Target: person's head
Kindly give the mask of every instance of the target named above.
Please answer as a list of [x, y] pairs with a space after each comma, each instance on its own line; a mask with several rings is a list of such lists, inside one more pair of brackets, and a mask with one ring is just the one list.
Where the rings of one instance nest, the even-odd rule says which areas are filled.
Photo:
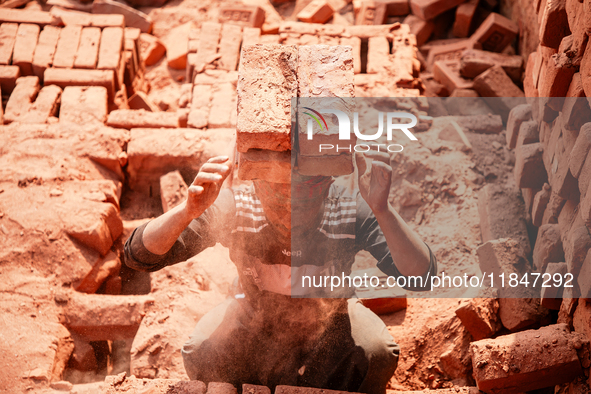
[[307, 229], [316, 225], [322, 212], [324, 200], [328, 194], [330, 186], [333, 181], [332, 177], [318, 176], [303, 176], [294, 171], [292, 175], [291, 184], [275, 183], [259, 180], [254, 181], [256, 191], [268, 219], [275, 228], [286, 237], [290, 237], [292, 229]]

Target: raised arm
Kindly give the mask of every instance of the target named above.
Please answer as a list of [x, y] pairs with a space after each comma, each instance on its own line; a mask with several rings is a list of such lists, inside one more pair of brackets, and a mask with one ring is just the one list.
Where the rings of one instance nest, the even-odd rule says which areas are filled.
[[[374, 214], [385, 238], [394, 263], [401, 274], [407, 276], [424, 276], [430, 268], [430, 253], [428, 248], [415, 231], [411, 229], [390, 204], [388, 198], [391, 183], [392, 169], [387, 163], [390, 157], [384, 152], [368, 152], [364, 154], [357, 153], [355, 158], [359, 177], [359, 189], [362, 196]], [[367, 159], [373, 159], [369, 166]]]
[[179, 236], [192, 221], [202, 215], [204, 211], [212, 205], [218, 196], [222, 184], [230, 172], [230, 165], [226, 156], [220, 156], [209, 159], [201, 168], [188, 190], [188, 198], [181, 204], [148, 223], [144, 229], [142, 241], [146, 249], [153, 254], [160, 255], [166, 254], [174, 244]]

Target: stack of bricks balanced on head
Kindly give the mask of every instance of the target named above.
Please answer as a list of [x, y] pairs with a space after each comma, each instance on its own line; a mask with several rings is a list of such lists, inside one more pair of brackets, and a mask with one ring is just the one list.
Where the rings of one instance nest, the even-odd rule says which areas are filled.
[[[319, 45], [307, 46], [258, 44], [243, 47], [239, 71], [238, 91], [237, 146], [239, 154], [238, 176], [242, 179], [258, 179], [279, 183], [290, 183], [293, 143], [292, 126], [292, 97], [334, 98], [336, 106], [340, 97], [354, 97], [352, 48], [348, 46], [333, 46]], [[299, 172], [305, 175], [344, 175], [353, 172], [352, 153], [348, 152], [334, 153], [329, 156], [318, 152], [318, 143], [338, 144], [338, 128], [330, 127], [315, 135], [316, 141], [306, 141], [305, 119], [300, 119], [299, 144], [296, 161]]]

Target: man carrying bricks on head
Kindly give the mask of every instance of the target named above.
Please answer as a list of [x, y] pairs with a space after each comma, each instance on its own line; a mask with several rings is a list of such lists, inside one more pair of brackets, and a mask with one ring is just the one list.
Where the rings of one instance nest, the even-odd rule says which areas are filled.
[[[204, 316], [198, 323], [181, 352], [189, 378], [202, 381], [232, 383], [240, 390], [243, 384], [264, 385], [274, 390], [277, 385], [301, 386], [373, 394], [383, 394], [397, 366], [399, 349], [381, 319], [354, 298], [355, 288], [350, 285], [328, 294], [302, 284], [303, 275], [350, 275], [356, 254], [362, 250], [371, 252], [383, 272], [394, 277], [413, 276], [425, 279], [437, 271], [435, 258], [428, 247], [388, 203], [392, 173], [388, 154], [379, 151], [356, 155], [359, 190], [352, 194], [335, 185], [333, 176], [353, 172], [352, 154], [327, 157], [315, 156], [302, 145], [293, 143], [299, 160], [294, 167], [290, 165], [292, 143], [290, 103], [292, 97], [327, 97], [351, 97], [343, 89], [352, 91], [353, 65], [350, 47], [302, 47], [253, 45], [243, 48], [238, 93], [237, 149], [239, 153], [238, 177], [254, 181], [246, 190], [220, 189], [231, 170], [227, 157], [215, 157], [203, 165], [189, 189], [186, 201], [135, 230], [125, 244], [125, 263], [135, 269], [153, 271], [184, 261], [219, 242], [230, 249], [230, 257], [237, 267], [242, 297], [229, 298]], [[313, 74], [321, 68], [321, 81]], [[324, 86], [333, 89], [326, 94]]]
[[[350, 270], [356, 253], [365, 248], [378, 260], [378, 266], [389, 275], [435, 275], [436, 261], [429, 249], [394, 210], [387, 200], [390, 187], [391, 167], [375, 158], [368, 167], [365, 156], [356, 156], [359, 173], [359, 194], [355, 197], [345, 197], [341, 188], [332, 184], [332, 177], [306, 177], [294, 173], [294, 196], [290, 193], [293, 185], [254, 180], [254, 185], [245, 191], [225, 189], [220, 192], [221, 185], [230, 172], [227, 157], [215, 157], [204, 164], [188, 191], [188, 197], [185, 202], [135, 230], [125, 245], [126, 263], [135, 269], [153, 271], [185, 260], [218, 242], [229, 248], [231, 258], [237, 266], [244, 298], [229, 299], [205, 315], [199, 322], [182, 352], [188, 377], [206, 382], [229, 382], [239, 388], [245, 383], [264, 385], [273, 388], [278, 385], [304, 386], [355, 392], [383, 393], [396, 368], [399, 350], [381, 319], [355, 299], [330, 299], [290, 298], [291, 263], [301, 259], [309, 262], [338, 260]], [[345, 226], [331, 222], [323, 222], [324, 212], [341, 213], [354, 226]], [[306, 240], [311, 246], [302, 250], [299, 259], [292, 248], [291, 239]]]

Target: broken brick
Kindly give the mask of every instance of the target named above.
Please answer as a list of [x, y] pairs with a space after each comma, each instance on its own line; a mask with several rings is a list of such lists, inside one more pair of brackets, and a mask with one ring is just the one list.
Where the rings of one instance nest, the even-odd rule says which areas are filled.
[[[213, 62], [217, 52], [218, 44], [220, 40], [222, 25], [218, 23], [205, 22], [202, 26], [201, 33], [199, 39], [199, 47], [197, 53], [197, 60], [195, 66], [195, 72], [198, 73], [202, 72], [206, 65]], [[243, 48], [243, 54], [245, 49]]]
[[519, 188], [535, 188], [540, 189], [547, 180], [547, 174], [543, 165], [542, 156], [543, 149], [541, 143], [532, 143], [534, 144], [523, 145], [516, 150], [516, 161], [514, 169], [514, 174], [516, 182]]
[[97, 65], [100, 41], [101, 39], [101, 30], [96, 27], [87, 27], [82, 29], [79, 46], [76, 54], [76, 58], [74, 64], [74, 68], [95, 69]]
[[94, 264], [92, 269], [82, 280], [76, 287], [76, 291], [89, 294], [94, 294], [109, 277], [118, 275], [121, 267], [121, 262], [116, 252], [109, 251], [106, 256], [100, 259]]
[[25, 77], [21, 77], [16, 81], [16, 85], [6, 105], [4, 115], [4, 122], [9, 123], [14, 121], [21, 115], [26, 113], [31, 108], [32, 104], [38, 93], [40, 88], [39, 83], [39, 78], [35, 76], [29, 76]]
[[484, 51], [499, 52], [504, 50], [513, 40], [517, 35], [519, 31], [517, 24], [502, 15], [492, 12], [482, 23], [470, 38], [473, 43], [480, 43]]
[[471, 49], [473, 44], [470, 40], [459, 40], [461, 41], [456, 41], [446, 44], [437, 45], [431, 48], [427, 56], [427, 68], [431, 69], [432, 65], [437, 61], [459, 61], [463, 52], [468, 49]]
[[265, 13], [259, 6], [251, 6], [239, 4], [234, 4], [221, 7], [219, 14], [219, 23], [224, 23], [238, 25], [246, 27], [259, 28], [262, 26], [265, 20]]
[[380, 25], [384, 24], [387, 14], [386, 12], [387, 8], [386, 4], [382, 2], [378, 2], [371, 0], [364, 0], [361, 4], [361, 8], [357, 14], [355, 22], [356, 25]]
[[146, 66], [150, 66], [156, 63], [163, 57], [166, 52], [165, 46], [161, 43], [159, 39], [151, 35], [143, 32], [140, 36], [140, 54]]
[[265, 386], [264, 386], [248, 384], [243, 384], [242, 387], [242, 393], [245, 394], [271, 394], [271, 389]]
[[513, 56], [503, 54], [474, 49], [468, 49], [461, 54], [461, 67], [460, 72], [464, 77], [471, 78], [475, 78], [483, 72], [496, 65], [500, 65], [510, 78], [515, 82], [520, 82], [523, 66], [523, 57], [515, 55]]
[[6, 66], [0, 65], [0, 88], [3, 94], [11, 95], [10, 94], [16, 86], [16, 82], [20, 76], [20, 70], [18, 66]]
[[14, 23], [4, 23], [0, 25], [0, 65], [10, 65], [11, 63], [14, 45], [15, 44], [18, 27], [18, 25]]
[[530, 120], [532, 115], [531, 109], [531, 105], [527, 104], [523, 104], [515, 107], [510, 111], [507, 122], [506, 133], [506, 140], [508, 148], [513, 149], [516, 147], [520, 129], [522, 123]]
[[464, 301], [455, 312], [458, 317], [464, 326], [476, 341], [486, 338], [492, 337], [497, 331], [501, 329], [501, 324], [498, 317], [499, 303], [496, 298], [473, 298]]
[[150, 296], [117, 296], [88, 294], [72, 292], [69, 301], [64, 308], [63, 323], [69, 330], [75, 332], [84, 338], [91, 341], [110, 340], [124, 340], [133, 338], [139, 327], [147, 306], [154, 302]]
[[544, 224], [539, 229], [533, 253], [533, 263], [538, 273], [539, 272], [544, 272], [549, 262], [550, 263], [555, 263], [562, 262], [565, 260], [560, 231], [560, 228], [558, 224]]
[[246, 152], [239, 152], [238, 163], [238, 178], [244, 180], [251, 180], [258, 179], [276, 183], [291, 183], [291, 151], [285, 151], [281, 152], [257, 149], [252, 149]]
[[[251, 149], [265, 149], [283, 151], [291, 149], [290, 133], [291, 129], [291, 97], [297, 97], [297, 47], [284, 45], [267, 45], [265, 46], [251, 46], [242, 49], [240, 72], [237, 89], [238, 95], [237, 148], [238, 152], [245, 152]], [[269, 60], [261, 63], [261, 57]]]
[[[181, 70], [186, 69], [188, 49], [189, 33], [192, 28], [192, 22], [188, 22], [172, 29], [167, 37], [166, 43], [166, 54], [168, 66], [172, 68]], [[207, 28], [205, 23], [202, 28], [202, 34]], [[214, 45], [217, 45], [217, 39], [216, 41]], [[198, 52], [201, 51], [201, 47]]]
[[481, 97], [485, 97], [486, 103], [497, 113], [501, 115], [503, 119], [507, 119], [511, 109], [518, 105], [525, 103], [524, 94], [512, 81], [504, 71], [501, 66], [495, 65], [484, 72], [474, 79], [474, 89], [478, 92]]
[[477, 10], [478, 5], [478, 1], [473, 0], [459, 5], [456, 9], [455, 18], [452, 30], [454, 36], [460, 38], [464, 38], [469, 36], [470, 34], [472, 22]]
[[39, 26], [31, 24], [20, 24], [18, 28], [12, 57], [12, 64], [18, 66], [23, 76], [32, 75], [33, 73], [33, 63], [35, 48], [36, 47], [40, 31]]
[[551, 193], [551, 188], [546, 182], [543, 187], [535, 196], [533, 201], [532, 210], [532, 222], [534, 226], [538, 227], [542, 226], [544, 212], [549, 202]]
[[403, 23], [410, 26], [410, 33], [416, 36], [417, 46], [422, 46], [430, 37], [433, 32], [434, 28], [434, 23], [431, 21], [426, 21], [416, 16], [411, 14], [404, 19]]
[[472, 81], [464, 78], [460, 75], [460, 64], [456, 59], [451, 61], [436, 61], [433, 66], [433, 71], [434, 79], [444, 85], [451, 94], [457, 89], [470, 89], [474, 86]]
[[361, 40], [357, 37], [342, 37], [340, 44], [344, 46], [352, 46], [353, 64], [354, 73], [357, 74], [361, 73]]
[[233, 385], [229, 383], [215, 382], [210, 382], [207, 387], [207, 394], [237, 394], [237, 389]]
[[159, 108], [154, 104], [150, 101], [145, 92], [138, 91], [128, 99], [128, 104], [130, 108], [136, 110], [143, 109], [147, 111], [154, 112], [158, 112]]
[[73, 68], [80, 40], [82, 30], [82, 26], [66, 26], [61, 31], [54, 57], [53, 63], [53, 67], [66, 68]]
[[27, 112], [21, 115], [17, 120], [22, 123], [46, 123], [49, 117], [56, 115], [59, 106], [59, 102], [62, 91], [62, 89], [54, 85], [47, 85], [40, 90], [35, 101]]
[[160, 177], [160, 193], [162, 204], [163, 212], [166, 212], [183, 202], [187, 198], [188, 192], [188, 187], [178, 170], [169, 173]]
[[40, 33], [38, 42], [35, 51], [32, 66], [34, 75], [40, 78], [43, 78], [43, 74], [46, 68], [50, 67], [53, 63], [54, 56], [61, 29], [54, 26], [46, 26]]
[[556, 324], [535, 330], [531, 330], [479, 341], [470, 344], [470, 353], [472, 358], [473, 374], [479, 389], [488, 393], [524, 392], [552, 386], [570, 381], [583, 373], [577, 352], [577, 342], [582, 343], [581, 334], [570, 333], [566, 324]]
[[80, 124], [91, 123], [95, 122], [104, 123], [107, 118], [108, 109], [107, 100], [107, 89], [101, 86], [94, 86], [88, 87], [68, 86], [63, 89], [59, 118], [61, 122], [70, 122]]
[[327, 0], [312, 0], [297, 14], [297, 18], [303, 22], [312, 23], [325, 23], [332, 17], [334, 13], [333, 9]]
[[538, 125], [536, 121], [532, 120], [530, 121], [526, 121], [522, 123], [519, 129], [519, 134], [517, 139], [516, 148], [518, 148], [523, 145], [539, 142], [539, 138]]
[[[540, 72], [538, 88], [539, 93], [539, 97], [565, 97], [576, 70], [569, 61], [567, 56], [564, 54], [556, 53], [549, 58], [542, 67]], [[552, 108], [557, 111], [563, 108]], [[562, 100], [558, 100], [557, 103], [562, 103]]]
[[237, 68], [240, 52], [240, 48], [242, 39], [242, 28], [239, 26], [228, 24], [224, 24], [222, 27], [219, 52], [221, 56], [219, 60], [218, 69], [231, 71], [235, 71]]
[[540, 45], [557, 49], [561, 42], [562, 38], [569, 35], [570, 31], [568, 24], [568, 20], [565, 6], [567, 1], [563, 0], [547, 0], [544, 8], [543, 13], [539, 27], [539, 33]]

